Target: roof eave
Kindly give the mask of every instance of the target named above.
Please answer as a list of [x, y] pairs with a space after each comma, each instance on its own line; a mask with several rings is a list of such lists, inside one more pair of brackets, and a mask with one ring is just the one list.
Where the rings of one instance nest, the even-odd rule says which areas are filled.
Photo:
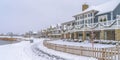
[[93, 13], [94, 11], [97, 12], [97, 10], [91, 10], [86, 12], [85, 12], [72, 16], [73, 17], [79, 16], [80, 15], [85, 14], [92, 11]]

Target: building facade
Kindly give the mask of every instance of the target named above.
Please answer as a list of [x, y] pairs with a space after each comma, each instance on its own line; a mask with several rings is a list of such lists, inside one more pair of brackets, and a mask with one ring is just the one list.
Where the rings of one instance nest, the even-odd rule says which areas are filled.
[[84, 40], [88, 40], [92, 38], [91, 32], [92, 33], [93, 31], [94, 35], [94, 39], [101, 40], [120, 40], [120, 0], [112, 0], [112, 1], [96, 6], [90, 6], [90, 7], [86, 4], [83, 5], [82, 12], [73, 16], [76, 19], [68, 22], [62, 23], [62, 38], [67, 39], [80, 39], [84, 41]]
[[96, 6], [90, 6], [86, 4], [83, 4], [82, 7], [82, 12], [80, 12], [80, 13], [73, 16], [74, 18], [75, 19], [67, 22], [62, 23], [61, 25], [57, 25], [53, 27], [53, 26], [50, 27], [45, 30], [43, 35], [45, 36], [43, 37], [56, 38], [69, 39], [74, 40], [78, 39], [79, 40], [81, 39], [82, 41], [89, 40], [93, 38], [97, 40], [116, 40], [116, 41], [120, 40], [120, 0], [114, 0], [110, 1], [106, 3]]
[[48, 37], [51, 38], [57, 38], [58, 39], [59, 38], [60, 40], [61, 36], [61, 25], [58, 25], [58, 24], [54, 26], [49, 26], [51, 27], [47, 29], [48, 33]]

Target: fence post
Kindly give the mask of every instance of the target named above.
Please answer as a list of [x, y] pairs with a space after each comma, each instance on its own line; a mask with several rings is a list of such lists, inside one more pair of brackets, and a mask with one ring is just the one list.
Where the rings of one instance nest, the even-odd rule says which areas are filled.
[[64, 52], [66, 52], [66, 48], [68, 48], [66, 46], [68, 45], [64, 45]]
[[81, 49], [80, 55], [83, 56], [83, 48], [84, 47], [80, 46], [80, 51]]
[[54, 50], [56, 50], [56, 44], [54, 44]]
[[100, 60], [105, 60], [105, 48], [102, 48], [102, 59]]
[[120, 51], [120, 46], [117, 47], [118, 53], [118, 60], [120, 60], [120, 53], [119, 49]]

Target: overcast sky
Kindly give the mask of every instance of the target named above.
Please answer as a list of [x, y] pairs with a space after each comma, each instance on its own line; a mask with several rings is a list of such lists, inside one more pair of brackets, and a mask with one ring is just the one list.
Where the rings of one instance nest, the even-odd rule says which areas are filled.
[[111, 1], [109, 0], [0, 0], [0, 33], [14, 32], [15, 33], [23, 33], [31, 30], [33, 31], [37, 31], [50, 26], [51, 25], [57, 24], [58, 23], [62, 23], [66, 21], [69, 21], [75, 19], [72, 16], [79, 13], [80, 11], [81, 13], [81, 5], [85, 3], [89, 4], [90, 5], [98, 5], [103, 3], [106, 2]]

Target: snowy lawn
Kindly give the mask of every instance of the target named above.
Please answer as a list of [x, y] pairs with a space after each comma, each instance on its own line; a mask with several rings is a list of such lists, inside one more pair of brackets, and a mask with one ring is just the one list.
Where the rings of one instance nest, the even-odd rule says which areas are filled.
[[[90, 47], [92, 47], [92, 44], [87, 42], [71, 42], [60, 40], [55, 40], [53, 41], [48, 41], [51, 43], [64, 45], [77, 46]], [[110, 47], [114, 47], [116, 45], [111, 45], [107, 44], [109, 45], [105, 44], [94, 43], [94, 47], [99, 48], [105, 48]]]

